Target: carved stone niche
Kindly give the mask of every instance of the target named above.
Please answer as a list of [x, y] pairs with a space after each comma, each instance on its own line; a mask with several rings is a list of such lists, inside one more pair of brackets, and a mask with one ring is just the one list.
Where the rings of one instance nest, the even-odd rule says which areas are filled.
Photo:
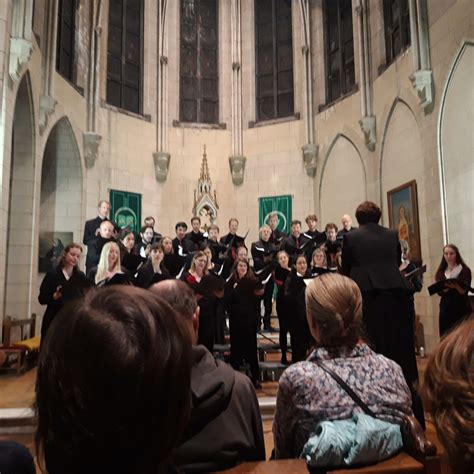
[[101, 135], [100, 135], [95, 132], [83, 132], [83, 148], [85, 160], [86, 168], [92, 168], [97, 160], [98, 155], [98, 151], [101, 139], [102, 139]]
[[318, 160], [319, 150], [318, 145], [314, 144], [307, 144], [302, 147], [304, 165], [307, 173], [311, 177], [315, 177], [316, 175]]
[[240, 185], [243, 183], [246, 160], [246, 156], [229, 156], [229, 163], [232, 177], [233, 185]]
[[360, 119], [359, 124], [364, 134], [365, 140], [366, 145], [369, 150], [373, 152], [375, 150], [376, 140], [376, 117], [372, 116], [367, 116]]
[[167, 178], [169, 170], [170, 157], [170, 153], [160, 151], [153, 153], [154, 162], [155, 170], [155, 177], [158, 182], [165, 182]]

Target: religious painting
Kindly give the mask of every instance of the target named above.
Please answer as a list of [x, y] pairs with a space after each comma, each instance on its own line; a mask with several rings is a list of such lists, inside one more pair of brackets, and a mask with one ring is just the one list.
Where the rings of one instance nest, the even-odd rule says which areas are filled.
[[117, 226], [122, 229], [127, 227], [136, 234], [139, 233], [141, 226], [141, 194], [132, 193], [118, 190], [110, 190], [111, 211], [110, 216]]
[[58, 262], [65, 247], [73, 242], [73, 232], [48, 232], [40, 232], [39, 239], [39, 247], [38, 270], [39, 273], [45, 273], [54, 269]]
[[292, 195], [283, 195], [281, 196], [263, 197], [259, 199], [259, 228], [264, 224], [268, 224], [268, 219], [270, 215], [275, 213], [278, 218], [278, 222], [277, 229], [287, 234], [289, 234], [291, 230], [292, 212]]
[[407, 241], [410, 249], [410, 260], [416, 263], [421, 263], [422, 259], [421, 252], [419, 224], [417, 194], [416, 180], [413, 180], [392, 190], [387, 193], [389, 217], [389, 227], [394, 230], [398, 230], [399, 240], [403, 240]]

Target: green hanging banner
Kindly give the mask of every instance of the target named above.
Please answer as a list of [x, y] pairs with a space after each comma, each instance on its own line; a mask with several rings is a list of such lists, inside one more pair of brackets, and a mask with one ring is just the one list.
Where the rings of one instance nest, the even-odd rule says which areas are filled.
[[111, 217], [118, 227], [123, 228], [128, 226], [131, 230], [137, 234], [139, 232], [141, 225], [141, 194], [132, 193], [118, 190], [110, 190], [111, 213]]
[[284, 195], [282, 196], [265, 197], [259, 198], [259, 227], [268, 223], [269, 214], [276, 213], [278, 217], [278, 225], [277, 229], [287, 234], [289, 234], [291, 230], [292, 212], [292, 195]]

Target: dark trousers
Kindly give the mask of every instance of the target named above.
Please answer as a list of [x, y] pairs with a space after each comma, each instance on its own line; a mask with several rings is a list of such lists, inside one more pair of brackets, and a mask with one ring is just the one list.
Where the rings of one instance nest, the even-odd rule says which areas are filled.
[[213, 354], [215, 335], [216, 324], [215, 319], [215, 313], [213, 314], [202, 314], [199, 320], [198, 343], [203, 345]]
[[263, 298], [264, 306], [264, 315], [263, 320], [264, 328], [269, 328], [271, 325], [272, 303], [273, 292], [274, 288], [274, 283], [271, 278], [265, 286]]
[[286, 358], [287, 346], [287, 335], [290, 331], [290, 322], [287, 310], [285, 301], [283, 301], [279, 298], [277, 298], [276, 307], [279, 323], [279, 341], [282, 357], [282, 358]]
[[225, 312], [223, 304], [222, 299], [218, 299], [216, 306], [216, 318], [215, 341], [216, 344], [225, 344]]
[[243, 324], [239, 321], [234, 321], [231, 315], [230, 320], [230, 332], [231, 354], [230, 358], [232, 367], [236, 370], [240, 370], [244, 366], [248, 365], [251, 373], [251, 377], [253, 381], [258, 381], [260, 376], [257, 353], [257, 340], [256, 331], [257, 329], [255, 324]]
[[311, 338], [307, 321], [300, 318], [295, 318], [296, 320], [290, 325], [290, 329], [292, 352], [292, 363], [306, 360], [308, 351], [310, 346]]
[[367, 342], [373, 347], [375, 351], [393, 360], [401, 367], [406, 381], [412, 395], [412, 408], [415, 416], [423, 427], [425, 426], [422, 402], [415, 388], [418, 378], [414, 341], [414, 330], [413, 311], [410, 311], [410, 293], [402, 290], [373, 290], [363, 292], [363, 320], [365, 328]]

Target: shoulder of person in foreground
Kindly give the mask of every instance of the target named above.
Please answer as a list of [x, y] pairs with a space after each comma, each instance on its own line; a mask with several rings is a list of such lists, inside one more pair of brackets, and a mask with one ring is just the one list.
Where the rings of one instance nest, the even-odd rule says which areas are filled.
[[33, 458], [28, 448], [14, 441], [0, 441], [0, 472], [5, 474], [10, 473], [33, 474], [36, 472]]

